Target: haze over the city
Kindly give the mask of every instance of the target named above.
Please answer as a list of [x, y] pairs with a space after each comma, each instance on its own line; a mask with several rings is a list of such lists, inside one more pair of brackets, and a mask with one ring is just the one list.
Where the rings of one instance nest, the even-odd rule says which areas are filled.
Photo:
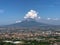
[[0, 25], [5, 25], [14, 23], [19, 22], [20, 22], [24, 19], [29, 18], [38, 19], [39, 23], [40, 22], [50, 23], [53, 24], [54, 21], [54, 24], [60, 24], [60, 0], [0, 0]]

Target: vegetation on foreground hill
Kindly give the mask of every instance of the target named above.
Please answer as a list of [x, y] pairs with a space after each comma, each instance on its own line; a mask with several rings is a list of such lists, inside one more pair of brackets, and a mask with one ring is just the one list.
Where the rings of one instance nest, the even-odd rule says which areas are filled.
[[60, 42], [60, 40], [55, 40], [53, 39], [52, 41], [52, 37], [42, 37], [40, 38], [45, 38], [45, 40], [34, 40], [36, 39], [30, 40], [25, 40], [21, 39], [15, 40], [17, 39], [11, 39], [11, 40], [10, 42], [8, 38], [7, 40], [5, 39], [0, 39], [0, 45], [54, 45], [54, 43]]

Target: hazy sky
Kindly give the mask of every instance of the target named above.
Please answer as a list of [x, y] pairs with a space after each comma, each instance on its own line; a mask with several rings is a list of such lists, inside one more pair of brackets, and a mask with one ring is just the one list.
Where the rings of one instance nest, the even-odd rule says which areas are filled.
[[15, 21], [20, 20], [24, 19], [23, 18], [26, 14], [28, 12], [31, 10], [34, 10], [38, 12], [39, 14], [38, 15], [42, 18], [60, 18], [60, 0], [0, 0], [0, 25], [5, 24], [15, 23]]

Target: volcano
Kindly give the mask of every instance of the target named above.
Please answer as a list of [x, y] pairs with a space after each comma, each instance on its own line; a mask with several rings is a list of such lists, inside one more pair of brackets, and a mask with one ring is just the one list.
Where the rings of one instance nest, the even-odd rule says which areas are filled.
[[37, 21], [33, 19], [29, 18], [30, 19], [26, 19], [21, 22], [9, 25], [7, 26], [12, 27], [38, 27], [43, 26], [47, 26], [47, 24], [40, 22]]

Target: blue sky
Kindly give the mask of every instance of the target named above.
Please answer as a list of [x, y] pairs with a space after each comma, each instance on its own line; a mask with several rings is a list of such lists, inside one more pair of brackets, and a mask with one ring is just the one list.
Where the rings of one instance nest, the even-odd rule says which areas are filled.
[[60, 18], [60, 0], [0, 0], [0, 25], [4, 24], [8, 24], [15, 23], [16, 20], [22, 20], [26, 13], [31, 10], [31, 9], [36, 11], [40, 13], [38, 15], [43, 18]]

